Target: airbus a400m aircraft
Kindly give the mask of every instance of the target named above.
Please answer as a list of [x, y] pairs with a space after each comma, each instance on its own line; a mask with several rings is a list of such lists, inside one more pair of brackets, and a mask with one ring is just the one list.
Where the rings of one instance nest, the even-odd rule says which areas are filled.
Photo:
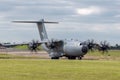
[[82, 59], [83, 56], [88, 52], [88, 48], [89, 48], [87, 44], [84, 44], [79, 41], [73, 40], [69, 41], [65, 40], [52, 40], [48, 39], [48, 37], [45, 27], [44, 23], [54, 23], [52, 24], [57, 23], [59, 22], [52, 22], [44, 21], [44, 19], [39, 20], [41, 21], [14, 21], [12, 22], [23, 23], [36, 23], [38, 27], [40, 38], [40, 40], [41, 38], [40, 43], [44, 50], [48, 52], [48, 53], [52, 60], [53, 59], [59, 59], [59, 58], [64, 56], [67, 57], [69, 58], [67, 59], [74, 59], [79, 58], [77, 59]]

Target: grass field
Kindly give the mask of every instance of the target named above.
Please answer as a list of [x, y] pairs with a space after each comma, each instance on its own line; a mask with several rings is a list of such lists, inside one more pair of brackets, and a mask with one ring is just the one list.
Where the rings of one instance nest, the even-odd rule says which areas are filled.
[[[22, 45], [14, 47], [16, 49], [27, 50], [28, 50], [28, 46], [26, 45], [24, 45], [20, 46]], [[39, 51], [42, 51], [43, 50], [41, 46], [38, 47]]]
[[[110, 51], [109, 54], [110, 56], [107, 56], [108, 54], [102, 55], [101, 53], [97, 52], [91, 53], [91, 52], [86, 55], [88, 56], [101, 57], [105, 56], [105, 58], [111, 58], [108, 60], [109, 59], [97, 60], [59, 60], [41, 59], [38, 57], [30, 57], [18, 56], [7, 54], [0, 54], [0, 80], [119, 80], [120, 78], [120, 51]], [[119, 59], [116, 59], [117, 58]]]
[[0, 80], [119, 80], [120, 78], [120, 61], [91, 61], [85, 60], [81, 61], [77, 60], [50, 60], [32, 59], [1, 59], [0, 62]]

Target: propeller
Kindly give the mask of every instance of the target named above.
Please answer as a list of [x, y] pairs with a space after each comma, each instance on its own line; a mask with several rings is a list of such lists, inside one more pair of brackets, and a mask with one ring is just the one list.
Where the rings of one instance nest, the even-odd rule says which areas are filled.
[[104, 52], [108, 52], [109, 47], [109, 43], [106, 41], [102, 41], [100, 42], [99, 51], [102, 51], [104, 54]]
[[60, 48], [63, 44], [63, 41], [61, 40], [57, 40], [51, 39], [51, 41], [47, 44], [48, 48], [52, 49], [56, 49]]
[[37, 41], [33, 40], [31, 40], [33, 41], [29, 43], [28, 47], [33, 53], [33, 51], [38, 52], [36, 51], [40, 49], [38, 48], [39, 46], [40, 45], [38, 39]]
[[89, 40], [88, 38], [87, 43], [87, 45], [89, 50], [93, 51], [93, 49], [96, 43], [95, 43], [93, 39]]

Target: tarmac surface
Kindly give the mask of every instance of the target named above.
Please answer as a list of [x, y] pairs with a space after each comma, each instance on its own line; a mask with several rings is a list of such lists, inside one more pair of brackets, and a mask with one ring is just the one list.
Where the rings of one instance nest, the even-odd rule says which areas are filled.
[[32, 56], [37, 57], [48, 59], [50, 58], [48, 53], [44, 51], [30, 52], [32, 51], [27, 50], [23, 50], [11, 48], [6, 48], [8, 49], [0, 49], [0, 54], [9, 54], [21, 56], [32, 57]]
[[[31, 57], [39, 57], [41, 59], [50, 59], [49, 54], [45, 51], [32, 52], [28, 50], [23, 50], [11, 48], [6, 48], [8, 49], [0, 49], [0, 54], [8, 54], [20, 56]], [[85, 55], [83, 58], [83, 60], [98, 60], [105, 59], [99, 56], [91, 56]], [[62, 59], [67, 59], [67, 57], [61, 57], [63, 58], [59, 58]]]

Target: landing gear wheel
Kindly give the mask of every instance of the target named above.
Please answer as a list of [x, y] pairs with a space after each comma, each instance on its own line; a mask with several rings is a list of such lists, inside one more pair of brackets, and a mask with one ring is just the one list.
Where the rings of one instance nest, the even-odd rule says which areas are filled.
[[59, 57], [51, 57], [51, 59], [59, 59]]
[[73, 60], [77, 58], [73, 56], [69, 56], [68, 59]]
[[82, 56], [81, 56], [77, 58], [79, 59], [77, 60], [82, 60]]

